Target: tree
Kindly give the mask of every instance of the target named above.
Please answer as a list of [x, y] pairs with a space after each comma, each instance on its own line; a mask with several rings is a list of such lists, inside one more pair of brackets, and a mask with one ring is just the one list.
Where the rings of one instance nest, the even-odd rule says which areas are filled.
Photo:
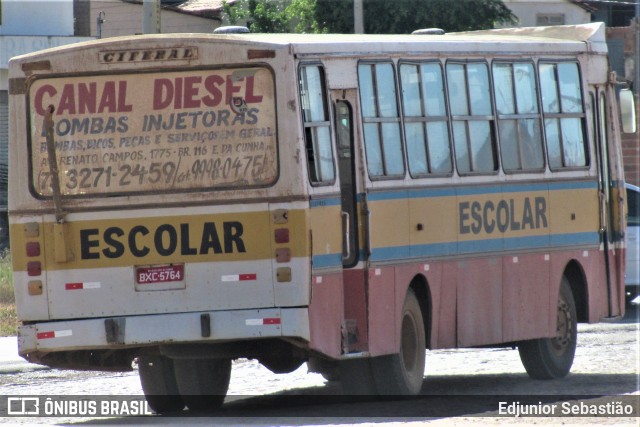
[[[409, 33], [417, 29], [434, 27], [441, 28], [448, 32], [477, 30], [494, 28], [497, 23], [516, 23], [516, 16], [499, 0], [363, 0], [365, 32], [382, 34]], [[353, 0], [317, 0], [316, 11], [316, 19], [320, 26], [326, 27], [330, 33], [353, 33]]]
[[[499, 0], [363, 0], [365, 32], [375, 34], [409, 33], [416, 29], [434, 27], [441, 28], [448, 32], [476, 30], [493, 28], [497, 23], [514, 23], [517, 17]], [[238, 0], [231, 4], [223, 2], [223, 13], [231, 25], [246, 21], [251, 32], [261, 32], [280, 33], [284, 32], [315, 33], [325, 32], [338, 33], [353, 33], [353, 0]]]
[[245, 21], [251, 32], [264, 33], [284, 33], [288, 32], [305, 33], [317, 33], [326, 32], [325, 28], [319, 26], [316, 20], [316, 0], [293, 0], [289, 1], [275, 0], [239, 0], [233, 3], [223, 2], [223, 15], [232, 26]]

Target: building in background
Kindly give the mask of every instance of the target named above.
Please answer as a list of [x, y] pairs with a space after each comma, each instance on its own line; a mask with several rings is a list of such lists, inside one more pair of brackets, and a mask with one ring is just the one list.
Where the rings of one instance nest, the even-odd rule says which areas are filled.
[[9, 91], [8, 74], [8, 62], [11, 57], [44, 49], [92, 39], [92, 37], [78, 37], [74, 30], [74, 0], [0, 0], [0, 248], [4, 248], [8, 244], [7, 215], [7, 173], [8, 161], [7, 157], [8, 135], [8, 95]]
[[592, 22], [591, 15], [594, 9], [583, 1], [571, 0], [503, 0], [503, 2], [518, 18], [518, 26], [523, 27], [527, 27], [557, 25], [574, 25]]
[[[143, 33], [143, 0], [74, 0], [76, 12], [76, 29], [78, 33], [103, 37], [123, 36]], [[190, 0], [186, 1], [174, 0], [161, 0], [160, 25], [161, 33], [210, 33], [221, 24], [223, 0]]]
[[[0, 250], [8, 245], [7, 214], [7, 192], [8, 103], [9, 84], [8, 79], [8, 62], [11, 57], [53, 47], [94, 39], [98, 37], [109, 37], [139, 34], [143, 32], [143, 0], [0, 0]], [[223, 0], [191, 0], [187, 1], [161, 0], [160, 24], [162, 33], [186, 33], [211, 32], [221, 24], [222, 6]]]

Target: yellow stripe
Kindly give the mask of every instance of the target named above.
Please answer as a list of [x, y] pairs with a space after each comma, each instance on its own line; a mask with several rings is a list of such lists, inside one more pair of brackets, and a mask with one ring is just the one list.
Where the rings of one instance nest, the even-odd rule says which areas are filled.
[[[70, 256], [69, 262], [55, 262], [53, 223], [40, 224], [40, 237], [26, 237], [24, 224], [13, 224], [11, 228], [14, 266], [15, 271], [25, 271], [27, 262], [35, 260], [44, 261], [43, 269], [54, 270], [86, 268], [102, 268], [167, 263], [248, 261], [275, 258], [275, 247], [289, 247], [292, 257], [308, 257], [308, 249], [306, 229], [306, 210], [289, 211], [287, 224], [273, 224], [271, 212], [256, 212], [165, 217], [145, 217], [105, 220], [72, 221], [66, 224], [65, 237]], [[28, 241], [41, 241], [43, 255], [36, 258], [27, 258], [24, 248]], [[275, 228], [289, 228], [290, 243], [276, 244], [274, 238]]]

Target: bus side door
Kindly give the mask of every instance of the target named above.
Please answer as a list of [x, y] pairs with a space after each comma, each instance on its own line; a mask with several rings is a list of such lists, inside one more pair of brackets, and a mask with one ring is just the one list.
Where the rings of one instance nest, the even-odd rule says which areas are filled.
[[355, 89], [332, 91], [338, 172], [338, 177], [340, 182], [341, 204], [342, 250], [344, 301], [343, 347], [343, 353], [359, 352], [368, 350], [368, 332], [367, 299], [365, 270], [359, 262], [361, 258], [360, 241], [359, 237], [362, 224], [357, 192], [356, 157], [354, 138], [355, 133], [354, 110], [357, 98]]

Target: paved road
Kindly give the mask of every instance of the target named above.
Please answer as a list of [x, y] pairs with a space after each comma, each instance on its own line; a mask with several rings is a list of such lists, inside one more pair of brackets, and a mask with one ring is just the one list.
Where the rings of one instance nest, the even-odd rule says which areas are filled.
[[[193, 424], [214, 425], [322, 425], [348, 424], [422, 425], [428, 422], [438, 425], [547, 424], [638, 425], [639, 418], [600, 417], [582, 418], [530, 418], [498, 417], [499, 398], [509, 403], [529, 401], [527, 396], [534, 396], [534, 400], [548, 406], [585, 402], [590, 405], [608, 404], [612, 399], [598, 396], [624, 396], [614, 398], [637, 409], [639, 400], [640, 348], [639, 311], [631, 309], [623, 321], [592, 325], [579, 325], [579, 341], [572, 373], [565, 379], [553, 381], [533, 381], [525, 374], [516, 351], [510, 349], [442, 350], [428, 352], [426, 375], [422, 393], [417, 398], [403, 401], [373, 401], [343, 402], [340, 383], [327, 383], [320, 375], [307, 373], [305, 365], [293, 373], [285, 375], [272, 374], [256, 362], [244, 360], [234, 362], [229, 396], [222, 410], [214, 419], [210, 413], [185, 413], [180, 417], [147, 416], [142, 418], [115, 418], [99, 420], [88, 418], [0, 418], [0, 425], [11, 424], [21, 425], [66, 423], [127, 425], [134, 424], [169, 425]], [[28, 364], [18, 357], [15, 338], [0, 338], [0, 397], [24, 395], [142, 395], [137, 373], [103, 373], [53, 370]]]

